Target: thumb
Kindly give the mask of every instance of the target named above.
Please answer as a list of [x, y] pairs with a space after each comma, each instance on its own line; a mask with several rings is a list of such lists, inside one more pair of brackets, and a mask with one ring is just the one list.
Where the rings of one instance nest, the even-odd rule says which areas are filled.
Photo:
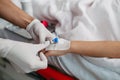
[[[34, 71], [39, 69], [43, 69], [47, 68], [48, 62], [46, 57], [41, 51], [39, 54], [39, 60], [36, 62], [37, 66], [35, 70]], [[38, 56], [37, 55], [37, 57], [38, 57]]]
[[39, 56], [40, 56], [41, 61], [45, 63], [47, 62], [47, 58], [46, 57], [43, 53], [44, 52], [40, 52]]

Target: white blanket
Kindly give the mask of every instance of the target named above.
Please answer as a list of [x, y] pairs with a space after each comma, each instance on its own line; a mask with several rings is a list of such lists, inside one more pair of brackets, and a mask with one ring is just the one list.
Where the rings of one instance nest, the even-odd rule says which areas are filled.
[[[56, 31], [59, 35], [61, 37], [70, 40], [79, 40], [86, 41], [111, 40], [115, 41], [113, 40], [119, 41], [120, 39], [120, 35], [119, 37], [120, 31], [120, 0], [33, 0], [33, 8], [34, 16], [41, 20], [45, 19], [46, 20], [49, 22], [55, 23], [56, 25]], [[72, 54], [68, 54], [60, 57], [51, 57], [50, 59], [50, 63], [58, 67], [63, 70], [67, 73], [78, 78], [78, 79], [85, 80], [119, 80], [120, 78], [120, 59], [97, 58], [88, 57], [77, 55]]]

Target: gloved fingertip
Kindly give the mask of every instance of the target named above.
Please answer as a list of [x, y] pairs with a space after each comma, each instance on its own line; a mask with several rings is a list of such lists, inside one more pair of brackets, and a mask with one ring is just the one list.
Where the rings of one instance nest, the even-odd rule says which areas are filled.
[[43, 52], [40, 52], [39, 55], [40, 57], [44, 56]]
[[50, 45], [50, 41], [46, 41], [43, 43], [44, 47], [42, 48], [45, 48], [49, 46]]
[[44, 56], [43, 52], [39, 52], [41, 53], [39, 55], [42, 61], [47, 61], [47, 59], [45, 55]]
[[37, 44], [35, 45], [37, 50], [39, 51], [44, 49], [48, 47], [50, 44], [50, 42], [49, 41], [45, 41], [45, 42], [41, 44]]
[[46, 46], [50, 45], [50, 41], [46, 41], [45, 44]]

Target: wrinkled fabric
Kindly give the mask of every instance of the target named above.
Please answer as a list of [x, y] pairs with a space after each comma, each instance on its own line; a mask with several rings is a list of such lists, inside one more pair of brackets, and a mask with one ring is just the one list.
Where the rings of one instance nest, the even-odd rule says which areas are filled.
[[[106, 40], [115, 41], [119, 41], [120, 39], [120, 35], [119, 37], [120, 31], [120, 1], [118, 0], [33, 0], [33, 8], [34, 16], [37, 18], [41, 20], [46, 20], [49, 22], [57, 24], [55, 25], [56, 29], [55, 30], [59, 37], [69, 40], [73, 40], [90, 41], [99, 41]], [[97, 58], [83, 56], [72, 54], [68, 54], [63, 56], [57, 57], [50, 57], [49, 59], [50, 63], [63, 70], [67, 73], [79, 79], [84, 80], [119, 80], [120, 78], [120, 68], [119, 70], [120, 63], [120, 59]]]

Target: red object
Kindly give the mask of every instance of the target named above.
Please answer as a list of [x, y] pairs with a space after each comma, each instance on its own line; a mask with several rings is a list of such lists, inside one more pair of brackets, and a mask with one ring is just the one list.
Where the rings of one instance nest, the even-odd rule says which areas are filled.
[[[61, 72], [54, 69], [50, 67], [46, 68], [48, 69], [42, 69], [37, 71], [38, 74], [42, 76], [47, 80], [78, 80], [74, 78]], [[41, 21], [41, 22], [47, 29], [48, 25], [48, 22], [44, 20], [45, 21]]]
[[48, 69], [42, 69], [37, 71], [37, 73], [44, 77], [46, 80], [77, 80], [72, 77], [62, 73], [63, 72], [60, 72], [50, 67], [46, 68]]
[[48, 22], [44, 20], [40, 22], [47, 28], [48, 26]]

